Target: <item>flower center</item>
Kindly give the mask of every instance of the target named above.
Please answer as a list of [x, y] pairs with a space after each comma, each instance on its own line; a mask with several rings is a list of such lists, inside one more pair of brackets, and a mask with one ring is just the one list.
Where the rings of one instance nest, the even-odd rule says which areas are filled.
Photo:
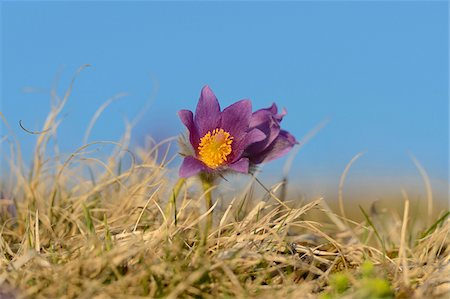
[[209, 167], [214, 169], [222, 165], [227, 161], [227, 157], [232, 151], [231, 145], [233, 141], [233, 137], [227, 132], [222, 129], [217, 129], [217, 128], [212, 131], [213, 132], [209, 131], [200, 139], [200, 143], [198, 147], [199, 153], [199, 159], [203, 162]]

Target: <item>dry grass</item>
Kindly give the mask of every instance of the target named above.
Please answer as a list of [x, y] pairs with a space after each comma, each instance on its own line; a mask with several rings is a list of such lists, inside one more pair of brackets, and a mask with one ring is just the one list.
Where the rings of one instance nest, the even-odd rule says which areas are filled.
[[[8, 176], [4, 176], [1, 187], [0, 282], [0, 298], [139, 298], [143, 297], [188, 298], [447, 298], [450, 293], [449, 221], [445, 215], [440, 219], [420, 221], [412, 217], [408, 196], [404, 193], [404, 211], [400, 214], [375, 210], [363, 211], [367, 220], [358, 223], [331, 211], [322, 198], [295, 207], [291, 202], [278, 203], [279, 185], [269, 188], [263, 196], [252, 196], [253, 189], [262, 187], [253, 181], [248, 188], [234, 196], [222, 211], [214, 206], [215, 225], [205, 232], [204, 194], [196, 189], [198, 181], [190, 180], [180, 186], [176, 207], [171, 203], [173, 186], [167, 166], [170, 159], [160, 146], [151, 142], [145, 148], [129, 151], [130, 128], [119, 142], [94, 142], [86, 144], [68, 156], [59, 153], [55, 139], [60, 114], [72, 87], [61, 100], [54, 94], [53, 106], [42, 132], [36, 132], [37, 140], [32, 166], [29, 170], [23, 165], [19, 146], [12, 135], [1, 140], [7, 147]], [[213, 196], [214, 202], [221, 202], [220, 196]]]

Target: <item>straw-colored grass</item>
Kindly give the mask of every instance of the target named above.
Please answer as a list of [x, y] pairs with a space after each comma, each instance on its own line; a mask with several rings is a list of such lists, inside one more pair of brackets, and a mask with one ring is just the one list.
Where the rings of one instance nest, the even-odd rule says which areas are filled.
[[[411, 204], [405, 191], [403, 212], [360, 211], [365, 215], [365, 221], [359, 223], [343, 216], [344, 204], [340, 204], [341, 214], [333, 213], [322, 197], [300, 205], [279, 197], [280, 184], [265, 189], [253, 179], [240, 193], [232, 194], [230, 202], [221, 202], [220, 185], [213, 190], [213, 205], [214, 225], [207, 231], [205, 224], [208, 218], [204, 206], [204, 195], [196, 186], [200, 183], [193, 179], [180, 185], [175, 206], [172, 202], [174, 183], [170, 178], [168, 164], [172, 158], [158, 145], [151, 142], [142, 149], [129, 150], [130, 127], [119, 142], [87, 142], [69, 156], [59, 152], [55, 140], [60, 113], [70, 94], [71, 87], [62, 100], [54, 94], [53, 107], [41, 132], [33, 132], [37, 138], [32, 167], [26, 167], [22, 161], [20, 149], [12, 133], [2, 140], [4, 165], [1, 189], [0, 274], [0, 298], [192, 298], [448, 298], [450, 292], [449, 221], [446, 214], [439, 219], [420, 221], [411, 217]], [[261, 196], [253, 195], [254, 188], [266, 192]], [[221, 211], [218, 202], [224, 207]], [[89, 126], [90, 131], [95, 120]]]

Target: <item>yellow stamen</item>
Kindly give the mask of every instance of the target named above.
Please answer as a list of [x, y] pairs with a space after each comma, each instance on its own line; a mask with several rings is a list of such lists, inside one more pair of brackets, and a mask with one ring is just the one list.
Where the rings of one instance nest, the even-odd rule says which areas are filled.
[[217, 128], [212, 131], [214, 132], [209, 131], [200, 139], [200, 143], [198, 147], [199, 153], [199, 159], [203, 162], [209, 167], [214, 169], [222, 165], [227, 161], [227, 157], [232, 151], [231, 145], [233, 141], [233, 137], [227, 132], [222, 129], [217, 129]]

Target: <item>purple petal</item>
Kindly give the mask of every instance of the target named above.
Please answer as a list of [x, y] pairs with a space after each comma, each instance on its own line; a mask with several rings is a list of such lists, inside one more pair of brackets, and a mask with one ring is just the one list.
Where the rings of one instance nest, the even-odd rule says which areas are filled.
[[281, 113], [276, 115], [277, 119], [281, 122], [281, 121], [286, 114], [287, 114], [287, 110], [284, 108], [283, 108]]
[[222, 113], [221, 120], [221, 128], [230, 133], [234, 138], [235, 142], [243, 138], [245, 134], [248, 130], [252, 113], [252, 105], [250, 100], [241, 100], [237, 102], [224, 109]]
[[198, 134], [197, 128], [193, 120], [193, 114], [191, 111], [187, 110], [180, 110], [178, 113], [179, 116], [184, 125], [186, 126], [189, 132], [189, 139], [191, 144], [197, 152], [197, 150], [200, 138]]
[[247, 133], [240, 139], [236, 141], [233, 145], [233, 152], [231, 158], [230, 156], [230, 161], [233, 162], [241, 158], [242, 155], [245, 149], [250, 145], [254, 144], [263, 140], [266, 139], [266, 135], [260, 130], [256, 128], [251, 130]]
[[208, 168], [204, 163], [197, 159], [191, 156], [186, 156], [188, 157], [185, 157], [179, 170], [179, 176], [183, 178], [186, 178], [197, 174], [201, 171], [208, 171]]
[[281, 130], [278, 136], [265, 150], [258, 154], [247, 153], [251, 162], [255, 164], [259, 164], [263, 162], [267, 162], [278, 158], [284, 155], [290, 151], [294, 145], [298, 143], [295, 138], [288, 131]]
[[205, 135], [209, 131], [211, 131], [218, 127], [218, 125], [220, 122], [220, 106], [218, 101], [216, 97], [210, 88], [206, 84], [203, 88], [196, 108], [194, 120], [198, 130], [198, 135], [201, 137]]
[[252, 155], [258, 154], [265, 150], [278, 136], [280, 132], [280, 122], [286, 113], [284, 108], [282, 114], [278, 114], [278, 108], [274, 102], [271, 107], [259, 110], [253, 113], [250, 125], [251, 128], [257, 128], [266, 134], [267, 138], [260, 142], [254, 144], [247, 149], [247, 152]]
[[250, 125], [250, 127], [256, 127], [268, 121], [271, 115], [273, 115], [273, 113], [272, 113], [266, 109], [262, 109], [255, 111], [252, 115]]
[[272, 103], [271, 107], [267, 108], [267, 110], [271, 112], [273, 114], [277, 114], [278, 110], [278, 108], [276, 104], [274, 103]]
[[253, 113], [250, 124], [250, 127], [255, 127], [267, 121], [269, 117], [273, 118], [277, 123], [281, 122], [283, 118], [287, 113], [285, 107], [279, 115], [277, 106], [274, 102], [270, 107], [261, 109], [258, 110]]
[[237, 161], [231, 164], [229, 164], [229, 168], [237, 172], [244, 173], [248, 173], [249, 171], [249, 159], [247, 158], [242, 158]]
[[251, 147], [247, 150], [250, 152], [257, 153], [262, 151], [270, 145], [278, 136], [280, 132], [280, 127], [279, 123], [274, 120], [272, 116], [271, 115], [269, 119], [267, 122], [263, 123], [256, 127], [258, 129], [263, 132], [266, 136], [266, 138], [265, 139], [250, 146]]
[[246, 144], [245, 147], [246, 147], [257, 142], [259, 142], [263, 140], [267, 137], [265, 133], [260, 130], [256, 128], [252, 129], [247, 133], [245, 140]]
[[272, 105], [268, 110], [272, 112], [274, 118], [279, 122], [281, 122], [283, 118], [287, 113], [287, 111], [284, 107], [279, 115], [278, 112], [278, 108], [276, 104], [274, 102]]
[[188, 110], [181, 110], [177, 112], [181, 120], [186, 127], [190, 130], [190, 129], [193, 125], [193, 115], [192, 111]]

